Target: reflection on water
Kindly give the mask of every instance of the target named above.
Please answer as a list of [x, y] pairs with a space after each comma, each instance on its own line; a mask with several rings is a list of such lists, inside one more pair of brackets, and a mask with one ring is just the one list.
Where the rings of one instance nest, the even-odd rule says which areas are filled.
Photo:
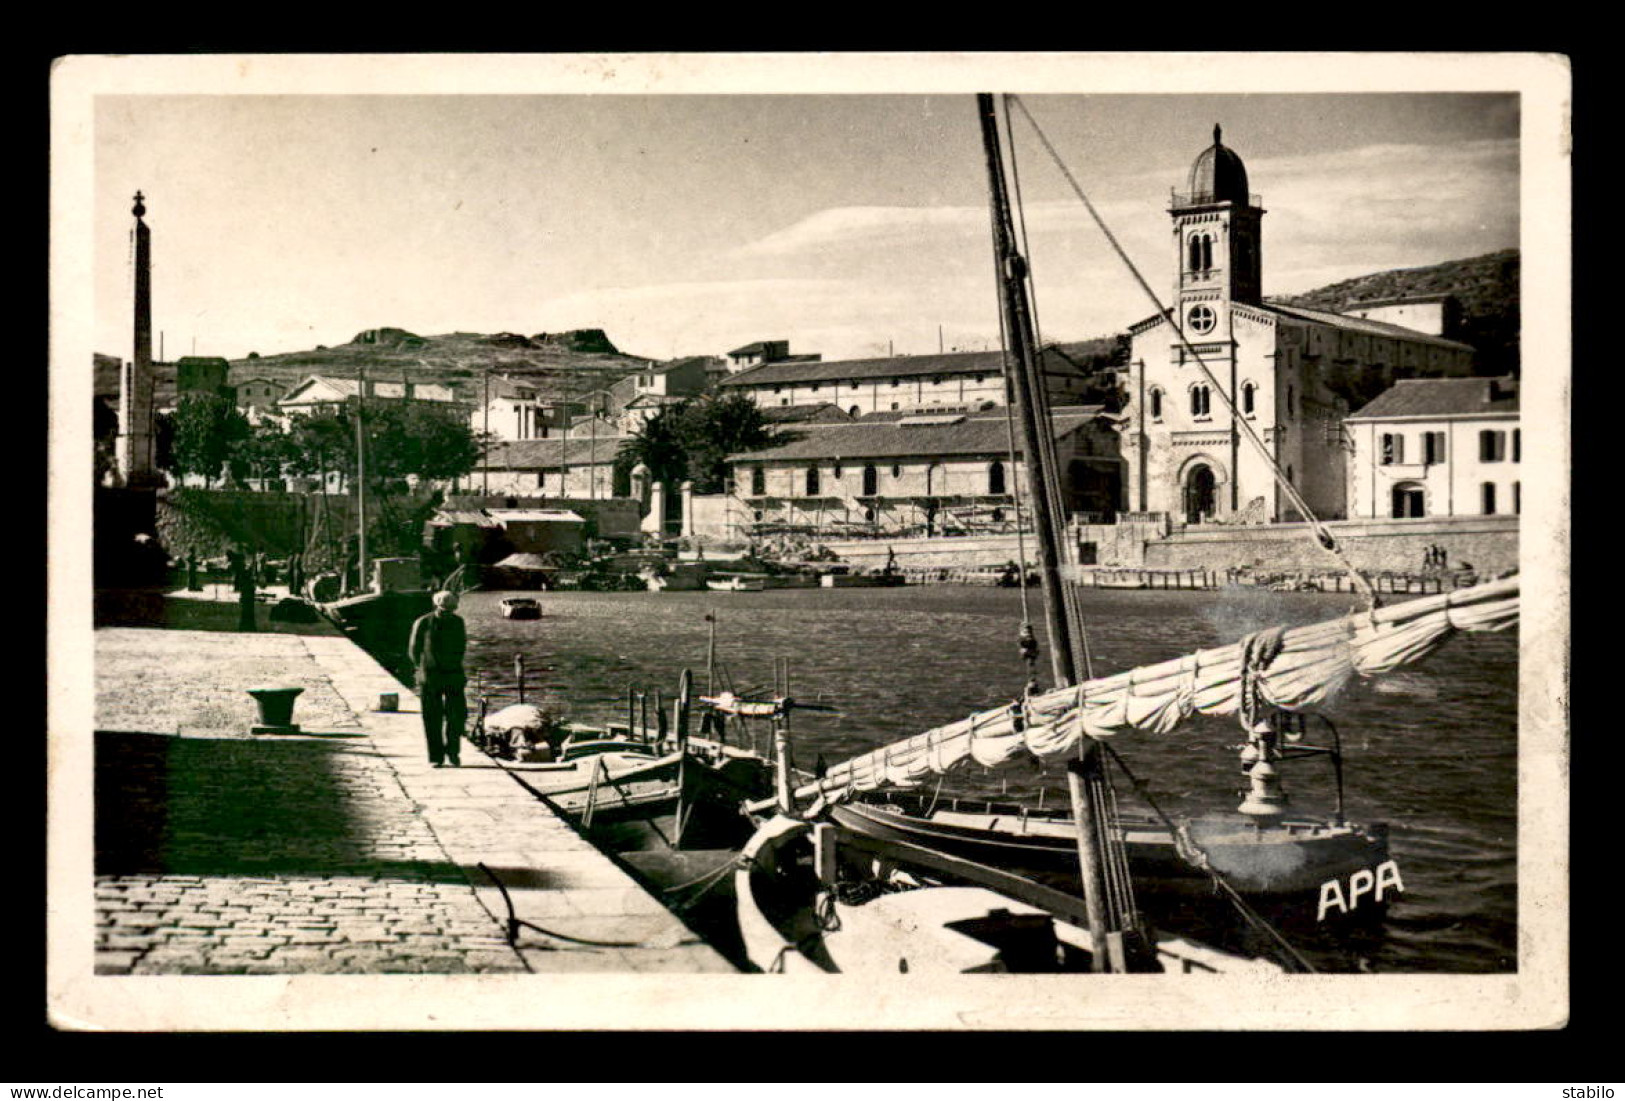
[[[791, 693], [798, 699], [837, 705], [839, 714], [798, 712], [794, 724], [796, 757], [806, 765], [821, 754], [832, 762], [1018, 696], [1027, 675], [1015, 643], [1022, 610], [1018, 590], [929, 585], [900, 589], [786, 590], [755, 593], [547, 593], [540, 621], [502, 620], [498, 593], [468, 593], [462, 606], [470, 633], [470, 667], [498, 698], [514, 692], [514, 654], [526, 655], [527, 694], [545, 691], [578, 721], [602, 722], [624, 718], [628, 686], [673, 698], [682, 668], [694, 669], [698, 689], [706, 690], [707, 612], [717, 615], [718, 688], [769, 689], [775, 657], [789, 659]], [[1325, 711], [1344, 736], [1347, 815], [1357, 821], [1387, 821], [1406, 891], [1390, 911], [1387, 936], [1367, 951], [1358, 966], [1385, 971], [1507, 971], [1515, 968], [1516, 865], [1517, 638], [1508, 634], [1458, 637], [1425, 662], [1376, 683], [1355, 681]], [[1081, 590], [1096, 676], [1227, 643], [1263, 626], [1317, 622], [1352, 610], [1351, 596], [1234, 589], [1214, 593]], [[1114, 744], [1167, 810], [1187, 813], [1234, 809], [1244, 785], [1235, 754], [1243, 736], [1232, 719], [1196, 719], [1171, 735], [1128, 736]], [[1065, 799], [1065, 774], [1056, 766], [955, 777], [959, 790]], [[1329, 812], [1333, 797], [1329, 769], [1311, 760], [1286, 765], [1285, 781], [1297, 809]], [[1034, 602], [1035, 628], [1043, 639], [1042, 615]]]

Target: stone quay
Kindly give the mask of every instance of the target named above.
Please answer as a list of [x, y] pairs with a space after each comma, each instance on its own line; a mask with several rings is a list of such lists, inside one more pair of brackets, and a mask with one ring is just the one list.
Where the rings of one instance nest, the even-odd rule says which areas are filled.
[[[219, 628], [237, 617], [232, 594], [169, 593], [162, 598], [162, 626], [101, 626], [95, 631], [94, 966], [96, 975], [478, 974], [584, 972], [732, 973], [734, 969], [563, 818], [471, 745], [465, 745], [460, 768], [435, 769], [427, 760], [417, 698], [362, 649], [327, 624], [270, 624], [255, 634]], [[257, 712], [249, 688], [301, 688], [293, 718], [299, 733], [252, 735]], [[481, 864], [503, 880], [518, 917], [549, 932], [520, 927], [516, 948], [506, 937], [508, 907]], [[398, 696], [398, 710], [378, 710], [386, 693]]]

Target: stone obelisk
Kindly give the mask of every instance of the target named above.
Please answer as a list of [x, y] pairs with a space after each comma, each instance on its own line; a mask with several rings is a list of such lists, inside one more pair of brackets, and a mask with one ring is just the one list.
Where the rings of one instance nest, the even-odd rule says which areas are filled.
[[125, 363], [121, 379], [119, 429], [116, 452], [119, 475], [124, 485], [131, 488], [151, 487], [159, 482], [154, 463], [153, 398], [150, 230], [142, 219], [146, 209], [139, 190], [134, 197], [134, 301], [133, 346], [131, 358]]

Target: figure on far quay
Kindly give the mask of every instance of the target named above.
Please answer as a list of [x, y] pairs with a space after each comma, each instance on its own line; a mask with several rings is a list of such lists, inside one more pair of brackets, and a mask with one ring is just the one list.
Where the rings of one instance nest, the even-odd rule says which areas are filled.
[[457, 614], [458, 598], [454, 592], [441, 591], [434, 594], [432, 611], [414, 621], [409, 640], [408, 653], [414, 669], [430, 761], [434, 767], [460, 766], [460, 745], [467, 718], [464, 660], [467, 640], [465, 623]]

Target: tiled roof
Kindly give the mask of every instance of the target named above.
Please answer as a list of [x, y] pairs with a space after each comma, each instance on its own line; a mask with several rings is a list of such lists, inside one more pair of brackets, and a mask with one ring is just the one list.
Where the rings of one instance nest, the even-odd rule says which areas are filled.
[[1472, 347], [1467, 344], [1382, 321], [1353, 317], [1328, 311], [1296, 306], [1291, 307], [1267, 303], [1262, 309], [1291, 318], [1309, 321], [1379, 337], [1425, 343], [1462, 350], [1473, 351]]
[[763, 419], [770, 423], [797, 423], [809, 421], [848, 421], [852, 419], [839, 406], [829, 402], [822, 403], [801, 404], [789, 406], [768, 406], [761, 409]]
[[[898, 421], [866, 421], [847, 424], [809, 424], [797, 430], [797, 437], [772, 448], [729, 456], [730, 461], [771, 461], [817, 459], [842, 459], [968, 456], [1002, 456], [1009, 453], [1009, 439], [1006, 417], [1001, 412], [970, 415], [933, 415], [921, 413]], [[1054, 416], [1053, 429], [1057, 439], [1066, 437], [1100, 417], [1099, 408], [1081, 407], [1081, 411]]]
[[1347, 420], [1367, 420], [1405, 418], [1496, 415], [1516, 415], [1519, 410], [1519, 392], [1517, 379], [1467, 378], [1401, 380], [1351, 416]]
[[630, 436], [599, 436], [595, 441], [590, 438], [554, 438], [500, 442], [492, 446], [486, 456], [474, 469], [505, 470], [559, 470], [562, 462], [572, 466], [583, 466], [592, 463], [602, 465], [613, 461], [621, 443]]
[[[1384, 338], [1431, 344], [1460, 350], [1473, 351], [1472, 345], [1386, 322], [1356, 317], [1305, 307], [1267, 303], [1261, 306], [1235, 304], [1244, 309], [1254, 309], [1292, 319], [1310, 322]], [[1135, 335], [1142, 334], [1168, 319], [1165, 315], [1153, 315], [1131, 325], [1128, 330]]]
[[490, 528], [499, 527], [494, 519], [482, 510], [440, 508], [431, 519], [430, 523], [444, 526], [449, 525], [471, 525]]
[[[772, 361], [742, 371], [721, 382], [722, 387], [749, 386], [811, 382], [881, 379], [935, 375], [994, 374], [1001, 372], [1004, 358], [1003, 353], [995, 351], [923, 355], [842, 361]], [[1051, 356], [1047, 365], [1051, 370], [1068, 370], [1068, 362], [1059, 356]]]
[[[499, 376], [495, 376], [489, 379], [489, 392], [492, 399], [513, 400], [542, 400], [541, 390], [536, 383], [524, 382]], [[474, 387], [476, 396], [482, 399], [486, 392], [484, 381], [477, 381]]]
[[730, 356], [743, 356], [763, 353], [772, 345], [787, 343], [783, 341], [756, 341], [726, 353]]
[[[323, 385], [344, 396], [354, 396], [358, 391], [357, 379], [314, 375], [309, 377], [289, 391], [282, 399], [283, 403], [297, 404], [297, 399], [305, 389], [318, 385]], [[414, 399], [419, 401], [450, 402], [456, 400], [453, 391], [448, 387], [438, 384], [423, 383], [414, 385]], [[404, 394], [404, 385], [401, 381], [370, 380], [369, 397], [390, 398], [400, 399]]]
[[625, 408], [631, 409], [646, 407], [651, 405], [662, 406], [678, 404], [684, 401], [684, 397], [676, 395], [666, 395], [650, 393], [639, 395], [627, 402]]

